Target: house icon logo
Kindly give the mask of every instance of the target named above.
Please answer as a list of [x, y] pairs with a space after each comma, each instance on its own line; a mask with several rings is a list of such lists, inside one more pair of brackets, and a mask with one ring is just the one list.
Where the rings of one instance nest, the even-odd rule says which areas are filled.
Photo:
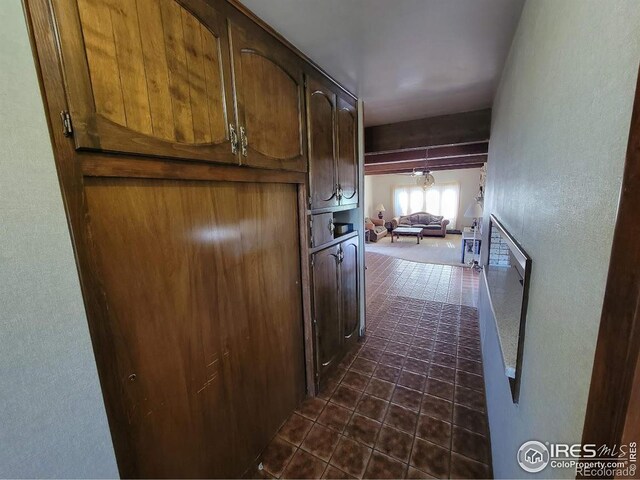
[[543, 443], [536, 441], [527, 441], [518, 449], [517, 458], [518, 462], [521, 468], [527, 472], [532, 473], [536, 473], [541, 471], [548, 465], [550, 457], [548, 449]]

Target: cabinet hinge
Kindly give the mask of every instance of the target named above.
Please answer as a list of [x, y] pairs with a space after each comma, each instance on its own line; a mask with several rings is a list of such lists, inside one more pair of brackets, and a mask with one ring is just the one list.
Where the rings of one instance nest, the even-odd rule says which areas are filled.
[[310, 209], [312, 205], [312, 196], [309, 196], [308, 199], [308, 203]]
[[[310, 264], [312, 268], [315, 264], [315, 256], [312, 256], [311, 259]], [[313, 320], [314, 322], [315, 324], [315, 319]]]
[[60, 114], [63, 127], [63, 136], [68, 137], [72, 136], [73, 132], [71, 117], [68, 111], [62, 111]]

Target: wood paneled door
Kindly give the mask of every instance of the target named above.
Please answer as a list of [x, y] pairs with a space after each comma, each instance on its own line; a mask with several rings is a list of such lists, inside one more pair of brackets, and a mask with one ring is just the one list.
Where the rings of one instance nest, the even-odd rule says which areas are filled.
[[313, 310], [317, 354], [316, 358], [318, 383], [322, 385], [324, 380], [340, 361], [348, 349], [358, 338], [359, 317], [358, 250], [358, 236], [353, 236], [335, 245], [312, 254]]
[[108, 322], [100, 327], [105, 336], [95, 339], [103, 348], [110, 343], [107, 398], [119, 408], [115, 435], [127, 438], [128, 450], [119, 456], [123, 477], [211, 477], [238, 478], [305, 395], [299, 255], [298, 244], [296, 185], [159, 180], [90, 178], [86, 183], [87, 202], [98, 272], [109, 311]]
[[358, 170], [357, 147], [357, 122], [355, 101], [338, 96], [337, 123], [337, 136], [338, 140], [337, 157], [337, 163], [340, 205], [354, 205], [358, 203]]
[[313, 314], [315, 331], [317, 359], [316, 372], [319, 378], [323, 378], [326, 372], [331, 371], [339, 361], [340, 347], [342, 343], [342, 333], [339, 322], [340, 314], [340, 304], [338, 300], [339, 265], [339, 246], [333, 246], [313, 254], [312, 261], [313, 305]]
[[236, 104], [238, 115], [241, 157], [242, 164], [256, 167], [303, 171], [307, 169], [303, 114], [304, 98], [302, 67], [295, 56], [257, 26], [244, 24], [240, 25], [230, 20], [229, 28], [232, 46], [232, 55]]
[[175, 0], [52, 0], [53, 10], [58, 32], [67, 99], [76, 148], [184, 158], [231, 163], [238, 163], [231, 149], [231, 130], [236, 122], [232, 114], [230, 61], [224, 18], [214, 7], [200, 0], [190, 0], [187, 8]]
[[338, 198], [337, 191], [338, 185], [335, 153], [336, 155], [336, 131], [334, 127], [336, 116], [336, 95], [313, 78], [307, 77], [307, 119], [309, 131], [309, 176], [311, 197], [310, 202], [310, 209], [321, 209], [338, 205]]
[[358, 294], [359, 290], [358, 279], [358, 237], [354, 237], [344, 242], [340, 245], [341, 252], [340, 271], [340, 289], [341, 311], [343, 342], [350, 345], [358, 339], [359, 316], [359, 299]]

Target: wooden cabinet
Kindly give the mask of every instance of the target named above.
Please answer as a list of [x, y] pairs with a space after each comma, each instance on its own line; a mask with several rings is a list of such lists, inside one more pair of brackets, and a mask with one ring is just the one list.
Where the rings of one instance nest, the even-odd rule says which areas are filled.
[[313, 307], [316, 347], [316, 365], [318, 380], [321, 385], [326, 377], [340, 361], [348, 349], [358, 339], [359, 315], [358, 290], [358, 236], [314, 253], [312, 257]]
[[333, 213], [324, 213], [322, 214], [312, 215], [310, 220], [311, 226], [311, 247], [318, 247], [334, 239], [334, 228]]
[[174, 0], [76, 0], [53, 0], [53, 9], [57, 25], [69, 114], [76, 148], [232, 163], [238, 162], [230, 147], [231, 129], [234, 123], [229, 53], [224, 18], [216, 8], [199, 1], [189, 2], [189, 10]]
[[309, 164], [310, 204], [311, 211], [346, 205], [357, 205], [358, 200], [357, 118], [355, 101], [341, 94], [337, 94], [323, 83], [307, 76], [307, 124], [309, 140]]
[[306, 171], [306, 158], [303, 114], [304, 96], [302, 69], [298, 60], [291, 52], [255, 25], [241, 26], [231, 22], [230, 29], [235, 85], [235, 97], [238, 116], [241, 163], [251, 166], [265, 168], [275, 168], [299, 171]]
[[358, 203], [358, 169], [357, 146], [357, 121], [355, 101], [344, 97], [338, 97], [337, 122], [337, 155], [338, 189], [341, 205], [354, 205]]
[[310, 205], [311, 209], [317, 209], [338, 206], [337, 186], [338, 188], [337, 174], [335, 157], [336, 143], [335, 139], [336, 135], [335, 125], [336, 111], [336, 95], [313, 78], [307, 78], [307, 116], [309, 135], [309, 171], [310, 193], [311, 198]]

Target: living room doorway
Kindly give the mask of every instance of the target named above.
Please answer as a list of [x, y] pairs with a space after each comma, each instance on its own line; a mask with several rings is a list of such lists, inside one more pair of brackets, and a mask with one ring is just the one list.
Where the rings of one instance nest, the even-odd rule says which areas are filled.
[[[481, 244], [480, 236], [482, 193], [484, 186], [484, 165], [476, 168], [441, 170], [428, 173], [424, 169], [419, 176], [414, 171], [403, 173], [365, 175], [365, 251], [415, 262], [461, 266], [468, 266], [478, 258]], [[473, 227], [478, 224], [475, 243]], [[432, 177], [425, 183], [424, 179], [426, 174]]]

